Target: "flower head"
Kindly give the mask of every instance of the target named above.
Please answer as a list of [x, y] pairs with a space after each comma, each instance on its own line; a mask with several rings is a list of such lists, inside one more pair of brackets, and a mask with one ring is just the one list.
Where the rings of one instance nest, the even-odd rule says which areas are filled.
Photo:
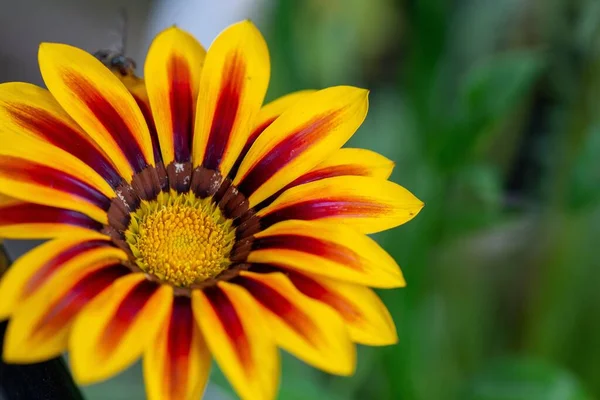
[[212, 355], [243, 399], [270, 399], [276, 395], [279, 372], [278, 346], [327, 373], [351, 375], [355, 362], [354, 343], [384, 345], [396, 342], [395, 328], [385, 307], [369, 287], [390, 288], [405, 285], [397, 263], [366, 234], [393, 228], [415, 217], [423, 204], [404, 188], [387, 180], [394, 165], [387, 158], [367, 150], [341, 148], [358, 128], [367, 114], [367, 90], [344, 86], [293, 93], [263, 106], [270, 73], [268, 51], [261, 34], [247, 20], [225, 29], [206, 52], [194, 38], [178, 28], [166, 29], [154, 39], [146, 59], [143, 80], [133, 75], [131, 64], [106, 66], [84, 51], [63, 44], [41, 44], [38, 61], [48, 90], [22, 83], [0, 84], [0, 238], [52, 239], [18, 259], [0, 282], [0, 318], [11, 318], [3, 350], [7, 362], [37, 362], [69, 350], [76, 381], [90, 384], [112, 376], [142, 357], [149, 399], [197, 399], [205, 388]]

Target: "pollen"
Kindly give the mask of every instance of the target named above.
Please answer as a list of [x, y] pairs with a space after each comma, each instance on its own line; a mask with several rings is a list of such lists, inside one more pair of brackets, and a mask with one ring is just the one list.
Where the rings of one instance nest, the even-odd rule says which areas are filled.
[[143, 271], [175, 286], [186, 287], [215, 277], [230, 266], [229, 256], [235, 240], [235, 230], [230, 219], [224, 218], [218, 206], [210, 199], [198, 199], [193, 193], [181, 194], [173, 191], [169, 193], [160, 193], [156, 199], [151, 201], [143, 201], [141, 205], [131, 216], [128, 228], [125, 232], [125, 237], [137, 264]]

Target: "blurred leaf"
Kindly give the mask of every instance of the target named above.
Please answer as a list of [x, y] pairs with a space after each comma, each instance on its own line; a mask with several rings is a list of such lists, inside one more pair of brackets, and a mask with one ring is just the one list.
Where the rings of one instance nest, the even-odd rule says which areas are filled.
[[470, 119], [476, 121], [491, 122], [500, 118], [515, 105], [518, 100], [523, 98], [541, 71], [542, 61], [539, 54], [531, 51], [514, 51], [493, 56], [475, 66], [469, 73], [463, 85], [462, 99], [465, 104]]
[[323, 399], [342, 400], [326, 386], [329, 375], [311, 367], [287, 353], [281, 350], [282, 374], [278, 397], [281, 400], [302, 400]]
[[569, 187], [567, 195], [569, 201], [569, 205], [574, 209], [579, 209], [596, 204], [600, 201], [600, 163], [598, 157], [600, 153], [600, 126], [594, 126], [590, 130], [583, 145], [579, 150], [580, 153], [574, 161], [574, 166], [570, 174]]
[[490, 57], [475, 65], [468, 73], [461, 86], [456, 120], [450, 124], [437, 144], [440, 165], [446, 167], [453, 167], [465, 162], [472, 153], [474, 147], [484, 135], [496, 127], [515, 110], [522, 105], [537, 78], [542, 70], [543, 61], [539, 53], [531, 51], [512, 51]]
[[[452, 177], [452, 184], [448, 194], [447, 207], [449, 225], [447, 236], [452, 236], [483, 228], [499, 222], [503, 216], [502, 203], [503, 196], [502, 183], [502, 176], [497, 169], [489, 165], [472, 163], [462, 168]], [[464, 206], [469, 203], [469, 207]]]
[[466, 391], [465, 400], [583, 400], [590, 399], [576, 379], [568, 372], [560, 368], [541, 361], [519, 358], [509, 358], [495, 363], [473, 380]]

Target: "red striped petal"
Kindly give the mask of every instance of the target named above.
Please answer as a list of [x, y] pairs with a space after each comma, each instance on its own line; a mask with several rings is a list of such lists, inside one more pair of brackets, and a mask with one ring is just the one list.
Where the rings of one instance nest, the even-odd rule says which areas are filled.
[[158, 34], [152, 43], [145, 62], [144, 71], [149, 98], [161, 146], [164, 161], [167, 165], [173, 162], [182, 163], [190, 161], [194, 129], [196, 101], [198, 96], [198, 88], [205, 52], [201, 45], [188, 33], [176, 27], [171, 27]]
[[343, 145], [356, 131], [366, 116], [368, 103], [366, 90], [349, 87], [333, 87], [306, 95], [275, 120], [255, 141], [239, 168], [233, 183], [249, 198], [251, 207], [258, 204], [275, 193], [300, 176], [310, 170]]
[[144, 117], [132, 96], [114, 74], [91, 55], [82, 50], [66, 45], [50, 43], [40, 45], [39, 56], [40, 67], [44, 81], [55, 98], [69, 114], [103, 150], [115, 164], [122, 176], [129, 182], [133, 173], [139, 172], [149, 165], [154, 165], [152, 142]]
[[82, 384], [94, 383], [114, 375], [127, 367], [137, 360], [148, 345], [153, 344], [156, 334], [172, 306], [172, 288], [166, 285], [161, 285], [148, 281], [143, 273], [129, 275], [115, 282], [110, 288], [92, 300], [81, 312], [73, 326], [70, 338], [70, 346], [72, 369], [77, 381]]
[[54, 302], [47, 311], [37, 323], [33, 329], [41, 335], [52, 333], [68, 324], [82, 308], [86, 304], [103, 290], [109, 286], [117, 279], [129, 273], [129, 270], [122, 266], [116, 265], [117, 266], [94, 271], [81, 278], [64, 296]]
[[28, 134], [45, 141], [70, 153], [87, 164], [114, 187], [118, 186], [122, 179], [117, 171], [108, 158], [72, 120], [57, 103], [48, 91], [31, 84], [10, 82], [0, 85], [0, 104], [9, 118], [3, 122], [4, 128]]
[[[66, 280], [67, 269], [61, 272], [61, 286], [40, 291], [15, 312], [10, 321], [4, 344], [4, 360], [11, 362], [34, 362], [57, 356], [66, 348], [69, 331], [74, 319], [82, 308], [92, 299], [119, 278], [129, 273], [129, 269], [120, 265], [115, 265], [113, 260], [108, 259], [95, 265], [71, 268], [76, 271]], [[58, 281], [58, 276], [52, 281]]]
[[250, 344], [247, 337], [238, 312], [232, 303], [222, 290], [218, 289], [207, 292], [208, 297], [221, 325], [232, 344], [238, 359], [244, 368], [249, 369], [253, 367], [253, 363]]
[[396, 330], [392, 319], [385, 306], [373, 291], [366, 287], [317, 276], [313, 276], [303, 273], [288, 271], [287, 276], [291, 281], [303, 294], [330, 306], [338, 312], [346, 322], [352, 340], [358, 343], [370, 345], [389, 345], [397, 342]]
[[213, 121], [209, 132], [208, 143], [203, 163], [206, 168], [213, 169], [217, 169], [224, 154], [232, 132], [233, 127], [240, 103], [240, 99], [244, 84], [244, 78], [246, 67], [245, 62], [234, 53], [227, 60], [224, 65], [223, 77], [226, 77], [223, 82], [219, 92], [219, 96], [215, 106]]
[[94, 239], [96, 240], [90, 240], [79, 243], [56, 255], [46, 261], [27, 282], [23, 288], [23, 291], [31, 293], [38, 289], [39, 287], [55, 273], [58, 268], [67, 263], [76, 257], [80, 256], [84, 253], [89, 252], [102, 247], [113, 247], [105, 240]]
[[333, 221], [350, 225], [365, 233], [373, 233], [392, 228], [407, 222], [416, 216], [424, 204], [406, 189], [392, 182], [375, 178], [359, 176], [339, 176], [315, 181], [291, 188], [286, 191], [271, 204], [257, 213], [261, 218], [261, 224], [263, 228], [284, 220], [314, 220]]
[[337, 113], [333, 113], [319, 118], [315, 118], [299, 128], [279, 143], [275, 149], [266, 157], [260, 160], [250, 171], [241, 182], [238, 187], [240, 191], [248, 195], [253, 193], [271, 177], [278, 171], [307, 149], [333, 127], [336, 122]]
[[291, 250], [326, 258], [336, 263], [342, 264], [348, 268], [359, 271], [363, 270], [363, 267], [360, 256], [350, 248], [339, 243], [327, 241], [319, 238], [304, 236], [300, 234], [282, 234], [273, 236], [266, 236], [258, 238], [253, 242], [252, 249], [256, 251], [271, 249]]
[[212, 44], [208, 51], [201, 78], [196, 115], [194, 146], [194, 166], [201, 165], [208, 169], [219, 170], [223, 176], [228, 174], [246, 142], [252, 128], [252, 123], [262, 105], [268, 84], [270, 69], [267, 45], [259, 32], [250, 21], [244, 21], [231, 26], [220, 34]]
[[371, 238], [345, 225], [314, 221], [291, 220], [282, 222], [255, 234], [251, 250], [246, 258], [248, 262], [254, 263], [275, 265], [282, 268], [322, 275], [332, 278], [374, 287], [403, 287], [405, 283], [400, 270], [394, 259]]
[[174, 57], [169, 62], [167, 66], [168, 73], [170, 77], [171, 89], [169, 92], [172, 109], [172, 127], [174, 147], [174, 156], [176, 162], [186, 162], [190, 160], [193, 134], [194, 114], [196, 94], [190, 84], [191, 80], [191, 74], [190, 67], [182, 58]]
[[193, 292], [193, 310], [209, 347], [221, 369], [227, 377], [240, 397], [246, 399], [258, 398], [265, 399], [273, 398], [276, 391], [279, 374], [278, 367], [279, 363], [277, 350], [274, 342], [270, 336], [268, 327], [255, 300], [242, 287], [224, 282], [220, 282], [217, 288]]
[[0, 155], [0, 178], [16, 181], [22, 183], [26, 182], [32, 185], [47, 187], [77, 197], [82, 200], [86, 201], [105, 211], [110, 207], [110, 199], [90, 185], [77, 177], [51, 167], [15, 157]]
[[210, 368], [210, 355], [193, 315], [190, 299], [186, 297], [175, 297], [171, 313], [167, 317], [156, 339], [156, 343], [150, 345], [144, 356], [144, 373], [149, 400], [194, 400], [200, 397], [206, 385]]
[[331, 373], [342, 375], [348, 375], [352, 373], [355, 365], [355, 350], [353, 345], [350, 341], [341, 318], [329, 307], [301, 294], [282, 273], [261, 274], [244, 271], [235, 281], [250, 293], [258, 303], [271, 329], [273, 337], [280, 346], [311, 365]]
[[115, 75], [120, 79], [130, 92], [141, 111], [148, 126], [151, 138], [155, 163], [162, 161], [161, 149], [155, 122], [152, 112], [145, 84], [143, 79], [133, 75], [127, 75], [123, 76], [119, 71], [114, 71]]
[[118, 345], [138, 314], [146, 305], [158, 288], [156, 284], [147, 280], [143, 280], [134, 287], [121, 302], [116, 311], [115, 311], [109, 324], [104, 327], [97, 350], [100, 358], [108, 358]]
[[253, 144], [263, 131], [271, 125], [281, 114], [307, 95], [315, 91], [309, 90], [305, 90], [288, 94], [273, 101], [262, 107], [256, 118], [254, 129], [251, 132], [246, 141], [246, 143], [241, 151], [235, 164], [230, 173], [231, 176], [235, 176], [243, 160]]
[[76, 96], [80, 98], [85, 106], [93, 113], [95, 117], [106, 131], [110, 133], [112, 138], [122, 151], [135, 172], [141, 172], [151, 161], [145, 159], [141, 148], [127, 122], [120, 111], [115, 108], [104, 96], [97, 91], [93, 84], [74, 71], [65, 75], [65, 83]]
[[273, 287], [263, 283], [257, 279], [250, 279], [246, 277], [239, 280], [240, 284], [249, 291], [260, 304], [285, 322], [294, 331], [312, 345], [318, 345], [316, 334], [319, 328], [311, 318], [309, 314], [298, 308], [285, 296]]
[[0, 236], [5, 238], [20, 239], [41, 239], [71, 235], [78, 232], [83, 233], [91, 231], [100, 231], [103, 225], [87, 216], [75, 211], [59, 208], [24, 202], [17, 202], [0, 209]]
[[270, 204], [286, 190], [296, 186], [328, 178], [340, 176], [361, 176], [388, 179], [392, 172], [394, 165], [392, 161], [372, 151], [364, 149], [342, 148], [335, 152], [324, 161], [306, 173], [300, 176], [273, 195], [256, 206], [255, 209], [260, 209]]
[[47, 242], [37, 247], [16, 260], [13, 266], [0, 282], [0, 291], [3, 295], [3, 300], [0, 304], [0, 320], [8, 316], [27, 299], [33, 296], [47, 284], [56, 274], [73, 264], [92, 264], [97, 261], [107, 258], [114, 258], [126, 260], [127, 256], [122, 250], [112, 247], [107, 237], [103, 238], [92, 233], [88, 235], [80, 235], [76, 238], [60, 239]]

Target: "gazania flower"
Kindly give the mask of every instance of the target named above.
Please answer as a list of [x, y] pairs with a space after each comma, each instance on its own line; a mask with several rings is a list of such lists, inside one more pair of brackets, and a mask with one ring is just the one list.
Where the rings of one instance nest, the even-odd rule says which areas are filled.
[[263, 106], [270, 70], [265, 40], [250, 22], [237, 23], [219, 34], [207, 52], [184, 31], [171, 27], [157, 36], [148, 51], [143, 81], [122, 65], [111, 70], [83, 50], [60, 44], [42, 44], [39, 51], [40, 70], [48, 90], [24, 83], [0, 84], [0, 237], [51, 239], [16, 261], [0, 283], [0, 318], [11, 318], [3, 348], [5, 361], [17, 363], [37, 362], [68, 351], [75, 380], [85, 385], [111, 377], [142, 357], [149, 399], [197, 399], [205, 388], [212, 354], [240, 397], [247, 399], [270, 399], [276, 396], [279, 375], [278, 346], [316, 367], [333, 374], [350, 375], [355, 367], [355, 344], [384, 345], [396, 342], [395, 329], [387, 310], [369, 287], [390, 288], [405, 285], [396, 262], [366, 235], [391, 228], [413, 219], [423, 204], [405, 189], [387, 180], [394, 164], [382, 156], [362, 149], [340, 149], [361, 124], [367, 112], [367, 90], [344, 86], [294, 93]]

